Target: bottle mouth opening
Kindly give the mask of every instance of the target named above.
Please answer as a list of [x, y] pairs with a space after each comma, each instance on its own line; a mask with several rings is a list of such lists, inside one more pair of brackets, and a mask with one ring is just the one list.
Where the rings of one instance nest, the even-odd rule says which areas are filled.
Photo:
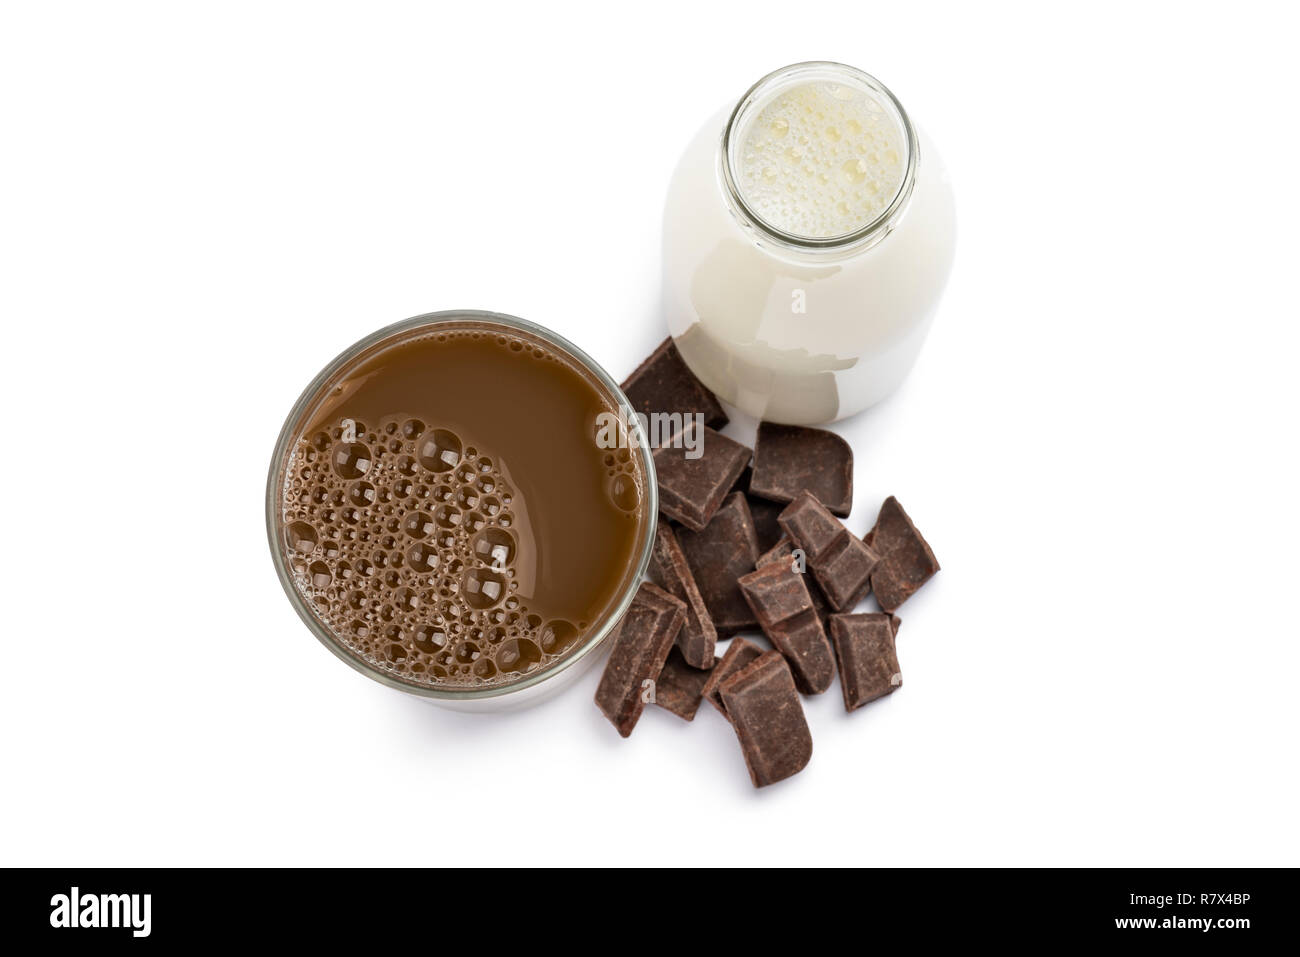
[[[888, 234], [904, 212], [912, 194], [919, 155], [917, 135], [904, 108], [891, 91], [871, 75], [847, 65], [829, 61], [809, 61], [783, 67], [761, 78], [741, 97], [724, 127], [720, 155], [721, 174], [728, 194], [739, 217], [754, 230], [779, 245], [796, 251], [839, 250], [872, 245]], [[891, 198], [872, 216], [851, 229], [828, 235], [807, 235], [782, 226], [763, 213], [754, 197], [746, 194], [744, 169], [745, 153], [750, 134], [765, 109], [784, 93], [810, 84], [822, 84], [831, 95], [864, 95], [873, 110], [878, 108], [883, 122], [897, 130], [901, 176]]]

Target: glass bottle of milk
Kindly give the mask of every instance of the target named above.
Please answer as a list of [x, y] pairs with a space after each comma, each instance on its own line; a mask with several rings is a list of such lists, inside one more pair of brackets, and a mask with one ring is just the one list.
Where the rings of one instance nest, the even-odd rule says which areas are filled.
[[663, 290], [669, 328], [684, 359], [705, 385], [736, 407], [766, 420], [790, 424], [821, 424], [852, 415], [882, 399], [899, 385], [917, 358], [951, 268], [955, 238], [954, 204], [946, 174], [932, 144], [915, 128], [894, 95], [873, 77], [847, 65], [809, 61], [780, 69], [757, 82], [731, 110], [723, 109], [695, 136], [674, 173], [665, 212]]

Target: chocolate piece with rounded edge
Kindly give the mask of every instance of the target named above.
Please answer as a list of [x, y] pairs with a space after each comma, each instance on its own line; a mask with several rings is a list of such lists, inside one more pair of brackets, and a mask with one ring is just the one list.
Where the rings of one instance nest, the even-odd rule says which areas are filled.
[[851, 534], [810, 492], [804, 491], [781, 514], [779, 521], [793, 542], [805, 552], [807, 565], [812, 571], [832, 610], [842, 612], [850, 609], [867, 594], [871, 587], [871, 575], [878, 562], [878, 556], [864, 541]]
[[717, 398], [694, 376], [685, 363], [670, 337], [659, 345], [649, 357], [622, 383], [621, 388], [635, 411], [649, 416], [655, 413], [679, 415], [675, 430], [683, 425], [688, 415], [703, 414], [705, 425], [718, 430], [728, 423], [728, 418]]
[[686, 619], [676, 639], [676, 644], [688, 664], [695, 668], [708, 669], [713, 666], [717, 632], [674, 532], [666, 521], [658, 524], [648, 575], [655, 584], [684, 602], [686, 606]]
[[901, 687], [902, 679], [895, 646], [896, 623], [890, 615], [882, 613], [831, 615], [829, 622], [837, 657], [845, 708], [850, 712]]
[[763, 649], [743, 637], [736, 637], [731, 642], [724, 654], [711, 671], [703, 689], [703, 697], [712, 704], [726, 717], [726, 709], [717, 690], [724, 680], [741, 670], [763, 653]]
[[819, 694], [828, 689], [835, 673], [834, 655], [802, 574], [779, 562], [773, 562], [739, 579], [739, 585], [754, 611], [765, 633], [789, 663], [798, 689], [805, 694]]
[[812, 740], [789, 665], [780, 652], [770, 650], [720, 684], [720, 693], [740, 743], [745, 762], [755, 787], [764, 787], [785, 779], [806, 767], [812, 755]]
[[[694, 668], [687, 663], [679, 648], [674, 647], [670, 652], [667, 660], [656, 682], [654, 703], [687, 721], [692, 721], [703, 699], [703, 689], [711, 675], [711, 671]], [[716, 657], [710, 667], [717, 663]]]
[[753, 475], [748, 490], [750, 494], [782, 503], [792, 502], [804, 490], [810, 491], [830, 512], [841, 517], [849, 516], [852, 504], [853, 457], [851, 447], [841, 436], [827, 430], [762, 422], [759, 426], [755, 443]]
[[892, 613], [933, 576], [941, 568], [933, 552], [895, 497], [891, 496], [883, 502], [876, 524], [865, 538], [866, 543], [881, 557], [872, 574], [872, 588], [882, 609]]
[[595, 695], [596, 704], [624, 738], [630, 735], [643, 710], [654, 681], [659, 677], [677, 634], [685, 619], [685, 604], [651, 583], [642, 581], [631, 604], [619, 624], [605, 669]]
[[658, 483], [660, 512], [698, 532], [708, 523], [752, 456], [749, 448], [707, 427], [701, 433], [695, 424], [691, 424], [671, 441], [660, 446], [653, 454]]
[[759, 554], [754, 530], [743, 493], [731, 493], [703, 530], [678, 529], [676, 535], [720, 639], [757, 625], [757, 620], [741, 592], [736, 579], [752, 570]]

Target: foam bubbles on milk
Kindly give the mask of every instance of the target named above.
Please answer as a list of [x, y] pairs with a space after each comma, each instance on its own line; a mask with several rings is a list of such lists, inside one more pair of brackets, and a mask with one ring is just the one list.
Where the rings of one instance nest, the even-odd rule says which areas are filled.
[[906, 149], [898, 123], [873, 96], [858, 88], [827, 82], [809, 82], [784, 91], [762, 107], [745, 132], [737, 171], [740, 189], [751, 208], [769, 224], [788, 233], [815, 238], [828, 238], [853, 232], [871, 223], [886, 209], [899, 190], [905, 171]]

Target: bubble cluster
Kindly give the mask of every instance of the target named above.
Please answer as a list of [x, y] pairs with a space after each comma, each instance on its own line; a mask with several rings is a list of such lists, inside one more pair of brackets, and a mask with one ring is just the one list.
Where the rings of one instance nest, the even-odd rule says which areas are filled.
[[642, 495], [642, 485], [625, 436], [618, 447], [605, 453], [603, 457], [603, 463], [606, 475], [605, 492], [611, 504], [621, 512], [629, 516], [634, 516], [640, 506]]
[[741, 191], [750, 207], [768, 223], [788, 233], [815, 238], [827, 238], [851, 233], [871, 223], [889, 206], [902, 184], [906, 155], [902, 131], [894, 117], [866, 90], [834, 83], [810, 82], [781, 92], [760, 110], [745, 132], [738, 171]]
[[[483, 687], [506, 683], [545, 666], [576, 645], [587, 623], [541, 619], [517, 595], [516, 564], [520, 551], [514, 516], [515, 495], [497, 462], [453, 431], [405, 414], [373, 422], [345, 420], [299, 439], [289, 459], [283, 493], [282, 546], [297, 589], [343, 646], [369, 665], [413, 683]], [[619, 488], [618, 498], [630, 501], [634, 493]]]

